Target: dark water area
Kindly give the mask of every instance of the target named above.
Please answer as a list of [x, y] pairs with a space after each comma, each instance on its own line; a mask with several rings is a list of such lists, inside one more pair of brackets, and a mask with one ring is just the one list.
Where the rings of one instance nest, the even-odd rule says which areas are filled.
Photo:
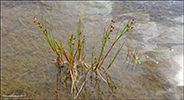
[[[112, 55], [114, 55], [118, 49], [119, 42], [120, 43], [126, 42], [120, 53], [110, 68], [107, 72], [106, 76], [110, 76], [114, 85], [117, 87], [113, 92], [108, 90], [103, 81], [99, 81], [96, 83], [100, 88], [91, 89], [96, 85], [89, 85], [92, 83], [88, 83], [81, 94], [78, 98], [91, 99], [152, 99], [183, 99], [183, 24], [183, 1], [135, 1], [121, 1], [117, 2], [109, 1], [69, 1], [35, 2], [7, 2], [3, 1], [1, 4], [2, 13], [1, 14], [1, 98], [5, 99], [14, 98], [31, 99], [41, 99], [45, 98], [52, 99], [56, 99], [56, 85], [57, 69], [53, 63], [51, 62], [53, 58], [56, 59], [57, 55], [52, 51], [47, 42], [44, 35], [33, 21], [34, 15], [40, 23], [42, 16], [46, 19], [47, 28], [53, 31], [56, 40], [62, 40], [64, 48], [68, 49], [67, 35], [72, 33], [77, 34], [78, 24], [79, 18], [82, 21], [81, 26], [83, 33], [86, 37], [85, 50], [86, 59], [85, 62], [90, 65], [91, 61], [91, 57], [92, 47], [95, 46], [94, 56], [98, 58], [101, 48], [101, 42], [104, 30], [110, 23], [112, 19], [116, 21], [115, 26], [114, 33], [111, 34], [111, 38], [106, 45], [104, 52], [107, 52], [114, 40], [117, 31], [120, 32], [126, 24], [127, 20], [125, 20], [119, 28], [120, 21], [128, 17], [135, 19], [135, 23], [132, 30], [126, 33], [117, 43], [112, 50], [112, 53], [107, 58], [103, 66], [105, 69], [108, 65]], [[59, 93], [61, 99], [71, 98], [71, 92], [63, 85]], [[126, 58], [128, 49], [130, 53], [136, 50], [137, 54], [135, 59]]]

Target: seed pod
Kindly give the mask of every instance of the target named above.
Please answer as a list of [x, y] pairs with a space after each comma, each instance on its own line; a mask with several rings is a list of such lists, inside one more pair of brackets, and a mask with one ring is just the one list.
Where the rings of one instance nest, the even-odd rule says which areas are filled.
[[114, 19], [113, 21], [112, 19], [111, 22], [115, 23]]
[[46, 31], [46, 30], [47, 29], [43, 30], [43, 33], [47, 32]]
[[37, 22], [38, 25], [40, 25], [40, 22]]
[[40, 24], [38, 27], [42, 28], [42, 26]]

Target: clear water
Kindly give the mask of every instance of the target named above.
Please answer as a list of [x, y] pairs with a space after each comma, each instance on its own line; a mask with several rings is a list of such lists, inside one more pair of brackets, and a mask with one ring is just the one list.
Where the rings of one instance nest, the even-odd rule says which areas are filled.
[[[112, 19], [116, 20], [115, 27], [115, 31], [112, 35], [106, 50], [107, 51], [114, 38], [120, 22], [123, 18], [130, 17], [134, 18], [136, 22], [133, 29], [122, 37], [113, 50], [112, 55], [114, 55], [117, 50], [119, 43], [125, 42], [125, 45], [112, 66], [109, 70], [108, 73], [112, 78], [121, 80], [116, 82], [118, 87], [115, 94], [108, 98], [153, 98], [157, 99], [162, 98], [179, 99], [183, 99], [183, 5], [183, 1], [159, 2], [147, 2], [149, 1], [139, 2], [138, 1], [130, 2], [120, 1], [122, 2], [103, 1], [99, 2], [95, 1], [81, 1], [77, 2], [73, 1], [62, 1], [60, 2], [2, 2], [1, 7], [2, 11], [1, 18], [2, 23], [1, 28], [1, 45], [2, 43], [1, 59], [2, 79], [3, 83], [2, 88], [2, 95], [14, 94], [18, 95], [25, 94], [27, 98], [54, 98], [55, 96], [54, 92], [56, 81], [56, 70], [57, 70], [51, 62], [52, 58], [56, 58], [56, 56], [47, 43], [44, 36], [33, 22], [33, 16], [36, 16], [40, 23], [42, 14], [47, 20], [47, 27], [53, 31], [56, 40], [62, 40], [66, 49], [67, 49], [67, 34], [77, 33], [78, 24], [78, 20], [82, 19], [82, 27], [83, 33], [86, 37], [86, 45], [85, 49], [86, 59], [86, 63], [91, 63], [90, 57], [91, 59], [92, 46], [95, 46], [95, 56], [99, 55], [103, 31], [109, 24]], [[138, 52], [137, 57], [141, 64], [137, 64], [126, 61], [126, 55], [129, 46], [130, 52], [137, 48]], [[26, 26], [27, 24], [27, 28], [20, 22], [19, 17]], [[108, 65], [108, 60], [104, 63], [104, 67]], [[125, 23], [120, 26], [120, 30], [124, 27]], [[45, 95], [41, 91], [48, 91], [44, 93], [49, 95]], [[18, 88], [13, 88], [18, 84], [19, 84]], [[68, 95], [60, 97], [67, 98]], [[34, 92], [37, 90], [41, 90], [39, 92]], [[129, 66], [127, 71], [124, 70]], [[34, 90], [28, 89], [30, 88], [34, 88]], [[63, 92], [63, 94], [68, 93], [69, 92]], [[25, 86], [24, 83], [29, 85]]]

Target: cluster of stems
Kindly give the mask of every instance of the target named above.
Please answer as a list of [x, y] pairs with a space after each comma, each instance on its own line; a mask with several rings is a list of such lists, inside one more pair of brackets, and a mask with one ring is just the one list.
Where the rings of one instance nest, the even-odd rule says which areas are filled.
[[[120, 34], [118, 37], [118, 33], [117, 31], [116, 37], [114, 41], [111, 46], [103, 58], [102, 56], [104, 49], [105, 45], [110, 38], [110, 34], [112, 33], [114, 28], [113, 25], [115, 22], [114, 20], [111, 20], [111, 24], [110, 25], [107, 29], [108, 30], [104, 29], [104, 32], [102, 42], [101, 51], [99, 56], [98, 59], [96, 57], [95, 60], [92, 64], [92, 65], [89, 69], [86, 74], [91, 70], [94, 68], [95, 71], [96, 69], [101, 67], [104, 62], [104, 61], [107, 57], [110, 52], [116, 43], [126, 32], [131, 30], [132, 29], [133, 29], [132, 25], [135, 23], [133, 18], [132, 21], [130, 17], [129, 19], [125, 27], [124, 26], [123, 32], [122, 30]], [[117, 56], [121, 50], [124, 44], [123, 42], [123, 44], [119, 46], [118, 50], [110, 63], [105, 71], [105, 72], [110, 68]], [[92, 55], [92, 60], [93, 58], [93, 53]], [[124, 21], [123, 19], [121, 23]]]
[[[42, 25], [37, 21], [36, 17], [32, 18], [36, 21], [33, 22], [39, 25], [38, 26], [43, 33], [45, 34], [46, 38], [47, 41], [52, 49], [57, 55], [57, 62], [58, 66], [61, 66], [63, 62], [63, 54], [67, 61], [68, 61], [69, 65], [74, 67], [74, 63], [75, 63], [74, 59], [77, 53], [77, 60], [82, 59], [83, 63], [84, 61], [84, 51], [85, 35], [83, 35], [83, 39], [81, 42], [81, 37], [82, 33], [81, 28], [81, 20], [79, 20], [79, 24], [77, 40], [77, 49], [75, 53], [74, 50], [74, 46], [76, 42], [76, 40], [73, 34], [69, 37], [68, 35], [68, 46], [69, 58], [67, 55], [64, 48], [63, 47], [61, 40], [60, 42], [60, 46], [59, 43], [54, 39], [53, 34], [53, 33], [49, 31], [48, 32], [45, 26], [44, 28], [44, 23], [42, 19]], [[116, 37], [114, 40], [114, 41], [111, 46], [103, 58], [102, 55], [104, 51], [105, 45], [110, 38], [110, 34], [113, 32], [114, 28], [113, 24], [116, 22], [113, 20], [111, 20], [111, 22], [107, 30], [105, 28], [104, 31], [102, 42], [101, 51], [98, 58], [95, 58], [94, 62], [93, 59], [94, 48], [93, 46], [92, 57], [91, 66], [87, 66], [88, 68], [88, 72], [87, 70], [86, 75], [90, 70], [94, 69], [95, 70], [101, 67], [108, 55], [116, 43], [124, 34], [134, 28], [131, 26], [135, 23], [134, 20], [134, 19], [129, 18], [129, 19], [126, 25], [119, 35], [118, 37], [118, 33], [117, 31]], [[122, 48], [124, 44], [123, 42], [123, 44], [119, 46], [118, 50], [107, 68], [105, 71], [107, 71], [110, 67], [116, 58]], [[81, 52], [81, 48], [82, 50], [82, 55]], [[123, 19], [121, 23], [124, 21]]]
[[[79, 20], [79, 24], [77, 33], [77, 37], [73, 34], [69, 36], [68, 37], [68, 53], [69, 55], [66, 54], [65, 50], [61, 41], [60, 42], [59, 40], [60, 44], [54, 39], [53, 33], [46, 29], [46, 26], [44, 26], [43, 18], [42, 21], [42, 26], [37, 20], [35, 16], [34, 19], [34, 23], [38, 24], [39, 29], [40, 27], [41, 32], [45, 34], [46, 38], [47, 41], [52, 49], [57, 55], [57, 67], [64, 66], [65, 62], [63, 58], [64, 56], [67, 61], [68, 66], [69, 64], [70, 75], [72, 79], [72, 83], [74, 87], [74, 81], [75, 76], [74, 71], [79, 61], [83, 66], [84, 67], [88, 68], [87, 69], [85, 73], [85, 77], [84, 79], [85, 81], [86, 77], [87, 74], [90, 70], [95, 71], [98, 69], [100, 69], [108, 55], [111, 51], [114, 46], [117, 42], [126, 32], [131, 30], [132, 29], [133, 29], [132, 25], [135, 23], [134, 20], [134, 19], [129, 18], [127, 23], [124, 28], [118, 36], [119, 29], [118, 31], [114, 40], [114, 41], [111, 46], [107, 52], [104, 57], [102, 57], [104, 50], [106, 44], [110, 38], [110, 34], [113, 32], [114, 28], [113, 24], [116, 22], [113, 20], [111, 20], [111, 22], [107, 29], [104, 29], [104, 32], [102, 42], [101, 50], [98, 58], [94, 58], [94, 45], [92, 48], [92, 53], [91, 66], [85, 64], [84, 52], [85, 36], [86, 35], [82, 35], [81, 26], [81, 20]], [[113, 58], [110, 62], [105, 71], [105, 72], [110, 68], [117, 56], [121, 50], [124, 44], [123, 42], [119, 47], [116, 53]], [[75, 57], [76, 59], [78, 61], [75, 61]], [[124, 21], [123, 19], [121, 23]], [[75, 52], [73, 51], [76, 50]], [[81, 38], [82, 36], [82, 40]], [[75, 46], [76, 44], [76, 48]]]

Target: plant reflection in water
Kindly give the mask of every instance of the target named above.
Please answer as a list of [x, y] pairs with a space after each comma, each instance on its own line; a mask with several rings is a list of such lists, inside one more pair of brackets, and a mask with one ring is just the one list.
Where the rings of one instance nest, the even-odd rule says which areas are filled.
[[[138, 57], [137, 55], [138, 53], [138, 45], [135, 49], [133, 48], [132, 47], [132, 51], [130, 55], [129, 47], [128, 45], [128, 49], [126, 58], [124, 62], [123, 61], [123, 65], [125, 65], [125, 63], [129, 63], [128, 64], [126, 68], [125, 71], [127, 71], [129, 66], [132, 66], [132, 70], [133, 70], [133, 66], [136, 64], [141, 64], [141, 62]], [[122, 66], [122, 68], [123, 68], [123, 67]]]
[[[97, 95], [98, 97], [96, 98], [107, 98], [109, 97], [114, 94], [117, 88], [117, 87], [113, 81], [113, 80], [109, 74], [105, 72], [104, 72], [105, 70], [102, 66], [101, 69], [97, 70], [93, 72], [90, 73], [92, 74], [87, 74], [86, 79], [85, 81], [84, 77], [85, 69], [84, 70], [83, 66], [77, 66], [75, 70], [75, 83], [76, 84], [72, 85], [72, 79], [70, 75], [69, 68], [68, 64], [66, 63], [65, 62], [64, 66], [60, 66], [58, 69], [57, 73], [57, 77], [56, 94], [56, 98], [58, 99], [62, 97], [59, 97], [59, 92], [60, 94], [61, 89], [67, 91], [72, 91], [74, 99], [78, 98], [85, 98], [89, 99], [90, 98], [95, 98], [93, 97], [92, 97], [94, 92], [98, 93]], [[101, 90], [106, 90], [107, 89], [107, 91], [103, 91]], [[105, 87], [106, 89], [104, 89]], [[107, 96], [108, 93], [108, 97]], [[105, 84], [107, 85], [104, 85]]]

